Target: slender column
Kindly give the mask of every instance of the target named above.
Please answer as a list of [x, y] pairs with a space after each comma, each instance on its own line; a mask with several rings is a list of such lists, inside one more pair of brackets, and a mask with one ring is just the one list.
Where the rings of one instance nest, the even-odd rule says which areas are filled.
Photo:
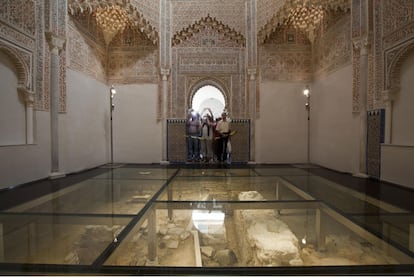
[[159, 45], [160, 53], [160, 63], [161, 85], [161, 91], [162, 97], [161, 96], [162, 105], [161, 103], [162, 112], [161, 110], [162, 116], [162, 157], [161, 164], [168, 164], [167, 142], [167, 129], [168, 107], [168, 90], [169, 88], [168, 77], [170, 74], [170, 69], [171, 59], [170, 55], [171, 51], [171, 30], [170, 32], [171, 24], [171, 5], [170, 1], [166, 0], [160, 0], [160, 41], [159, 39], [160, 47]]
[[26, 144], [33, 144], [34, 142], [34, 107], [35, 93], [26, 88], [22, 87], [18, 87], [18, 92], [22, 95], [24, 100], [25, 100], [26, 118]]
[[60, 87], [59, 83], [60, 62], [59, 53], [63, 48], [65, 43], [65, 39], [58, 36], [50, 32], [46, 32], [46, 36], [48, 40], [50, 48], [50, 58], [51, 62], [50, 69], [50, 90], [51, 94], [50, 105], [51, 129], [51, 173], [50, 178], [57, 178], [65, 176], [64, 174], [59, 172], [59, 130], [58, 126], [59, 108], [59, 103]]
[[368, 79], [368, 51], [370, 46], [367, 38], [365, 38], [354, 42], [355, 47], [360, 50], [360, 80], [359, 97], [360, 101], [359, 114], [359, 148], [358, 171], [355, 176], [364, 178], [368, 177], [367, 172], [366, 164], [367, 132], [367, 101]]
[[256, 112], [256, 68], [250, 68], [248, 69], [249, 81], [249, 116], [251, 121], [250, 122], [250, 132], [251, 130], [250, 139], [250, 152], [249, 163], [255, 163], [255, 134]]
[[161, 93], [162, 91], [162, 159], [161, 164], [168, 164], [167, 145], [168, 141], [167, 140], [167, 128], [168, 108], [168, 104], [167, 100], [168, 92], [168, 77], [170, 73], [170, 69], [161, 68], [162, 83], [161, 84], [162, 88]]
[[249, 79], [248, 84], [248, 111], [249, 111], [248, 115], [251, 121], [250, 124], [250, 152], [249, 163], [254, 165], [255, 161], [255, 136], [256, 110], [256, 100], [257, 88], [256, 86], [257, 62], [257, 0], [248, 0], [246, 3], [246, 10], [247, 34], [246, 32], [247, 40], [247, 74]]
[[392, 124], [393, 104], [394, 98], [396, 94], [396, 90], [394, 90], [390, 89], [383, 91], [383, 99], [385, 103], [385, 141], [383, 141], [387, 144], [391, 144], [392, 142]]

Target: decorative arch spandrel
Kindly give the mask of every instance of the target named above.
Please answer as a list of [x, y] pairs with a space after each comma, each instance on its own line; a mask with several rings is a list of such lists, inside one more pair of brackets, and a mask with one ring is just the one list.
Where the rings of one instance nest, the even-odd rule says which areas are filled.
[[7, 55], [11, 60], [17, 71], [18, 86], [23, 87], [31, 88], [31, 83], [30, 64], [31, 58], [29, 54], [23, 52], [9, 46], [1, 42], [0, 43], [0, 51], [1, 51]]
[[401, 67], [406, 58], [412, 53], [414, 52], [414, 36], [406, 43], [390, 50], [385, 53], [385, 60], [386, 66], [384, 90], [389, 90], [396, 91], [400, 86]]

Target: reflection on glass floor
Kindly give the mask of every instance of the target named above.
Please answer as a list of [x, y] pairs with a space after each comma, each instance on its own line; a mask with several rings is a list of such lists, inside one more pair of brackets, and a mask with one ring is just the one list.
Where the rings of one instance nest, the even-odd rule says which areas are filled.
[[144, 272], [152, 268], [152, 273], [161, 272], [163, 268], [172, 268], [170, 273], [174, 274], [174, 268], [188, 268], [192, 270], [199, 268], [244, 269], [261, 267], [265, 270], [283, 268], [311, 270], [320, 266], [341, 266], [347, 269], [361, 266], [361, 272], [366, 272], [368, 266], [380, 266], [397, 273], [403, 270], [402, 266], [414, 266], [414, 217], [411, 212], [380, 201], [313, 174], [305, 168], [276, 166], [235, 168], [199, 168], [141, 167], [124, 165], [57, 191], [0, 212], [0, 270], [10, 270], [24, 264], [24, 270], [35, 270], [39, 263], [47, 273], [47, 266], [72, 265], [71, 272], [80, 272], [78, 266], [88, 273]]

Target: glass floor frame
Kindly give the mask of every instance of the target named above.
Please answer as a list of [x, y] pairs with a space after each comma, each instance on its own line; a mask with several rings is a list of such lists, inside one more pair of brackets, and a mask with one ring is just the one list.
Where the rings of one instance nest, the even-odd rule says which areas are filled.
[[[401, 274], [414, 273], [414, 210], [394, 205], [314, 173], [312, 169], [320, 167], [301, 165], [243, 165], [228, 167], [208, 166], [159, 166], [126, 164], [115, 168], [101, 167], [84, 179], [77, 179], [69, 185], [0, 210], [0, 274], [97, 274], [172, 275], [185, 274], [218, 275], [329, 274]], [[9, 197], [10, 191], [1, 191], [0, 197]]]

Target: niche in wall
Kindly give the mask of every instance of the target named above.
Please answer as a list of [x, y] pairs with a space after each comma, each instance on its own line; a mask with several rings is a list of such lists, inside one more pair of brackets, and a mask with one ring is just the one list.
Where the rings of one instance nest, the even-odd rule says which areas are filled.
[[0, 81], [1, 85], [0, 98], [0, 146], [26, 144], [26, 119], [25, 102], [24, 97], [18, 93], [18, 83], [17, 70], [11, 58], [2, 51], [0, 49]]
[[395, 99], [393, 104], [392, 127], [392, 144], [411, 146], [414, 146], [414, 130], [412, 120], [414, 117], [414, 111], [413, 107], [414, 103], [414, 94], [413, 90], [414, 82], [412, 76], [414, 76], [414, 51], [410, 51], [409, 55], [405, 58], [400, 71], [400, 90]]

